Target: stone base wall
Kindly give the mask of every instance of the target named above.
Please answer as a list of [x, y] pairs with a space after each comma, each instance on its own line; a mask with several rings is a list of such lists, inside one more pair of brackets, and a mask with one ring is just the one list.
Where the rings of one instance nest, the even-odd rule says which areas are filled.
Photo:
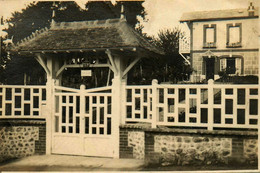
[[155, 133], [154, 138], [154, 151], [160, 154], [161, 161], [165, 164], [169, 163], [178, 165], [199, 164], [208, 164], [225, 163], [227, 162], [227, 158], [231, 156], [232, 152], [231, 143], [232, 139], [230, 138], [211, 137], [189, 136], [179, 136], [165, 135], [161, 134], [157, 135]]
[[120, 137], [120, 157], [125, 158], [127, 152], [127, 158], [133, 158], [145, 160], [148, 163], [166, 165], [202, 165], [231, 164], [257, 165], [257, 152], [258, 148], [257, 143], [257, 132], [253, 131], [240, 131], [224, 130], [218, 131], [196, 130], [186, 129], [188, 130], [178, 129], [162, 129], [140, 128], [140, 127], [125, 125], [127, 126], [121, 126], [120, 130], [120, 134], [124, 134], [124, 138]]
[[46, 146], [46, 128], [45, 121], [35, 120], [1, 120], [0, 123], [0, 145], [1, 143], [0, 152], [0, 162], [6, 161], [10, 159], [24, 157], [36, 154], [45, 154]]
[[137, 129], [121, 129], [120, 132], [120, 158], [129, 158], [144, 159], [144, 151], [145, 153], [144, 146], [145, 148], [144, 141], [144, 132]]

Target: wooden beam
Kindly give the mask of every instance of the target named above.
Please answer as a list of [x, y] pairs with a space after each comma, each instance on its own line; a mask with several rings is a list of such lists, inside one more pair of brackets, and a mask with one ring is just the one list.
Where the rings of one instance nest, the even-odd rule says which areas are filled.
[[64, 65], [56, 72], [56, 78], [58, 78], [65, 69], [66, 67], [66, 61], [64, 61]]
[[104, 67], [108, 67], [110, 69], [112, 68], [110, 64], [91, 64], [88, 66], [87, 66], [84, 64], [66, 64], [66, 61], [63, 66], [58, 70], [56, 74], [56, 77], [57, 79], [66, 68], [79, 68], [90, 67], [94, 67], [92, 68], [96, 67], [99, 68]]
[[86, 66], [85, 64], [66, 64], [65, 68], [80, 68], [91, 67], [96, 68], [94, 67], [98, 68], [107, 67], [111, 68], [111, 65], [109, 64], [91, 64]]
[[138, 57], [133, 60], [135, 61], [132, 61], [128, 67], [124, 70], [123, 75], [122, 77], [126, 77], [125, 76], [132, 68], [141, 58], [142, 57]]
[[110, 50], [108, 48], [105, 52], [108, 56], [111, 64], [112, 66], [111, 70], [116, 74], [118, 73], [118, 71], [113, 58]]
[[49, 74], [50, 76], [50, 71], [47, 66], [47, 65], [46, 61], [45, 63], [43, 58], [40, 54], [36, 54], [36, 57], [35, 58], [44, 69], [48, 76]]
[[109, 67], [108, 75], [107, 82], [106, 86], [110, 85], [109, 84], [111, 72], [111, 69]]

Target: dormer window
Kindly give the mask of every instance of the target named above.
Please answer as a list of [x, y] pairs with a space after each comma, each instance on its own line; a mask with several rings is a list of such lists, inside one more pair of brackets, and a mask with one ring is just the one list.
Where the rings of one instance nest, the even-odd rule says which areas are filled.
[[241, 47], [242, 45], [242, 26], [241, 28], [242, 24], [240, 23], [236, 23], [235, 25], [231, 24], [227, 24], [227, 46], [228, 48]]
[[216, 24], [212, 24], [210, 25], [204, 25], [203, 33], [204, 37], [203, 47], [206, 48], [215, 48], [216, 46]]

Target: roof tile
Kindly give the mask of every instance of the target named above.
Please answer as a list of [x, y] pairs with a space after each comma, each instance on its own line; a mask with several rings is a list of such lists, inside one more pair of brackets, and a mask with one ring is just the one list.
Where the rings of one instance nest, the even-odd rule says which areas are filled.
[[[238, 18], [253, 18], [247, 14], [249, 13], [248, 12], [246, 8], [244, 9], [233, 9], [223, 10], [205, 11], [200, 11], [184, 13], [181, 18], [180, 21], [180, 22], [193, 21], [205, 20], [220, 19]], [[259, 8], [257, 7], [256, 6], [254, 15], [253, 17], [258, 17], [258, 12]]]
[[110, 19], [106, 20], [87, 21], [75, 22], [63, 22], [52, 25], [50, 29], [46, 28], [39, 31], [37, 31], [28, 38], [24, 39], [16, 44], [17, 45], [11, 47], [10, 51], [29, 52], [36, 52], [57, 50], [61, 51], [72, 50], [85, 49], [108, 48], [136, 47], [140, 47], [145, 49], [159, 54], [163, 54], [163, 52], [159, 49], [150, 43], [132, 28], [128, 25], [126, 21], [121, 19]]

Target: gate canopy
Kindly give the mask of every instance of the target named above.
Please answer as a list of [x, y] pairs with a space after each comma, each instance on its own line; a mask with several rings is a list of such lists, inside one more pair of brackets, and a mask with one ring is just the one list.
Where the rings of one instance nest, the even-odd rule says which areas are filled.
[[[141, 58], [150, 57], [157, 57], [165, 53], [150, 43], [142, 36], [133, 29], [127, 22], [125, 18], [121, 18], [119, 19], [113, 19], [89, 21], [62, 22], [60, 23], [52, 22], [50, 28], [44, 28], [31, 34], [31, 35], [11, 46], [8, 51], [11, 53], [17, 53], [22, 55], [33, 56], [39, 62], [46, 72], [47, 76], [51, 76], [57, 78], [63, 73], [64, 69], [69, 68], [100, 67], [109, 67], [115, 74], [120, 76], [120, 78], [124, 78], [130, 70]], [[55, 70], [50, 66], [55, 66]]]
[[70, 52], [81, 52], [107, 50], [105, 49], [116, 50], [127, 50], [140, 51], [138, 50], [146, 51], [158, 54], [163, 54], [163, 52], [151, 44], [131, 27], [127, 23], [125, 19], [109, 19], [105, 20], [88, 21], [72, 22], [66, 22], [56, 23], [52, 24], [50, 28], [45, 28], [41, 30], [34, 33], [11, 47], [10, 50], [12, 52], [17, 52], [22, 54], [47, 53]]

